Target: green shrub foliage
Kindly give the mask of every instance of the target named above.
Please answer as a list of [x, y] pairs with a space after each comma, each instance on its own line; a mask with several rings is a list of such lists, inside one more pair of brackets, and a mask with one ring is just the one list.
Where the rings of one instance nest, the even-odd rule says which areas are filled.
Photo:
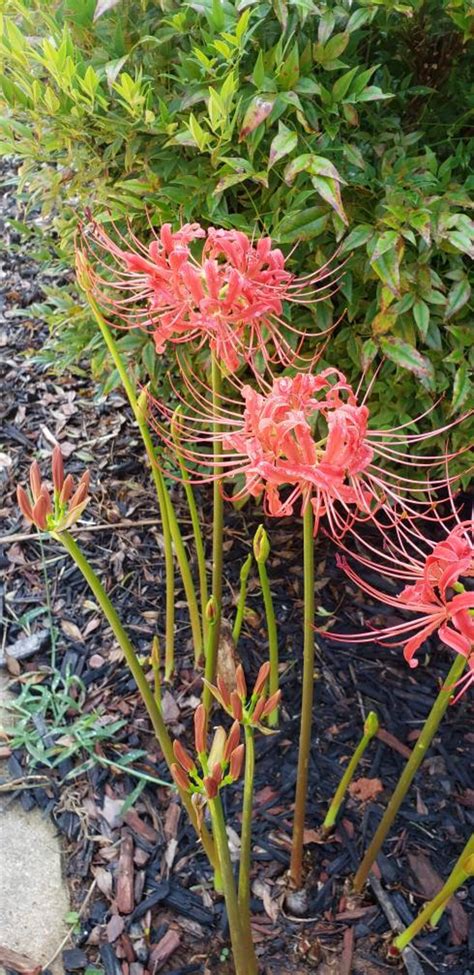
[[[275, 0], [266, 3], [253, 0], [61, 0], [5, 0], [0, 28], [1, 86], [4, 104], [0, 144], [3, 153], [20, 158], [20, 186], [29, 204], [43, 208], [46, 242], [64, 262], [71, 264], [76, 223], [88, 206], [105, 221], [129, 218], [145, 233], [149, 216], [156, 223], [194, 220], [270, 235], [287, 253], [295, 246], [291, 264], [302, 274], [325, 262], [338, 246], [347, 264], [342, 286], [335, 296], [301, 313], [300, 322], [324, 330], [347, 309], [325, 351], [324, 363], [336, 365], [352, 378], [382, 362], [371, 396], [372, 409], [383, 424], [403, 421], [422, 412], [442, 396], [428, 422], [439, 422], [472, 405], [473, 330], [470, 317], [469, 259], [474, 251], [473, 223], [468, 216], [472, 135], [472, 47], [474, 16], [468, 0], [339, 0]], [[71, 365], [89, 342], [97, 369], [102, 368], [100, 346], [72, 284], [50, 290], [37, 312], [56, 325], [55, 359]], [[159, 366], [144, 335], [126, 334], [121, 341], [153, 376]]]

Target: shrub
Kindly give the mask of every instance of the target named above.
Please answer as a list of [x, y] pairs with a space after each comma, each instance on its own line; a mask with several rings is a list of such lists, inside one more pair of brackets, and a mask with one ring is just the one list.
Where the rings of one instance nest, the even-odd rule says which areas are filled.
[[[473, 226], [466, 212], [469, 202], [469, 110], [470, 64], [466, 49], [474, 28], [468, 0], [414, 0], [315, 5], [311, 0], [261, 2], [205, 0], [183, 4], [167, 0], [65, 0], [46, 5], [30, 0], [7, 0], [1, 28], [2, 90], [7, 109], [2, 122], [1, 151], [20, 158], [20, 187], [26, 189], [30, 207], [41, 206], [50, 245], [62, 261], [70, 264], [76, 223], [88, 205], [104, 220], [130, 218], [142, 229], [149, 217], [154, 222], [190, 220], [270, 234], [286, 251], [297, 244], [298, 271], [323, 264], [338, 246], [346, 265], [339, 292], [313, 308], [313, 326], [322, 330], [348, 309], [327, 347], [326, 362], [341, 367], [351, 378], [382, 361], [371, 399], [381, 425], [423, 413], [440, 394], [443, 402], [431, 413], [434, 424], [472, 403], [473, 333], [469, 326], [470, 289], [465, 260], [474, 252]], [[72, 297], [55, 292], [37, 310], [55, 327], [55, 350], [49, 359], [69, 365], [91, 341], [90, 321]], [[121, 342], [152, 376], [158, 367], [147, 340], [141, 335], [127, 334]], [[95, 337], [90, 348], [97, 374], [102, 372], [104, 356]]]

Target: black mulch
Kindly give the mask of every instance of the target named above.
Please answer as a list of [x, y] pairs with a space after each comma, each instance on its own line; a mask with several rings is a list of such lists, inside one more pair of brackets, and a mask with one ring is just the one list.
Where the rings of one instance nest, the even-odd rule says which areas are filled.
[[[337, 645], [319, 634], [306, 843], [306, 902], [303, 918], [285, 901], [300, 699], [302, 583], [300, 525], [282, 519], [267, 525], [273, 547], [269, 568], [278, 621], [282, 665], [283, 713], [279, 736], [257, 741], [252, 908], [257, 952], [266, 975], [307, 972], [376, 975], [395, 970], [385, 959], [390, 929], [379, 898], [371, 889], [357, 905], [344, 894], [344, 883], [354, 872], [449, 666], [449, 655], [432, 642], [414, 673], [403, 663], [400, 652], [371, 645]], [[119, 766], [130, 750], [142, 750], [132, 765], [137, 772], [168, 782], [169, 776], [147, 724], [132, 680], [81, 576], [53, 542], [46, 551], [60, 672], [79, 675], [86, 690], [82, 714], [100, 714], [100, 726], [121, 719], [120, 729], [94, 745], [96, 760], [76, 774], [88, 757], [82, 752], [53, 769], [29, 763], [25, 748], [9, 755], [9, 776], [21, 781], [9, 800], [18, 799], [27, 810], [36, 804], [52, 816], [62, 836], [73, 907], [81, 915], [63, 957], [66, 972], [94, 968], [111, 975], [230, 973], [226, 919], [222, 901], [215, 897], [207, 864], [170, 788], [148, 782], [124, 815], [121, 806], [142, 781]], [[41, 551], [36, 537], [28, 537], [14, 502], [14, 484], [26, 478], [29, 461], [36, 455], [46, 471], [53, 442], [61, 442], [71, 473], [92, 467], [93, 499], [83, 523], [103, 528], [78, 533], [87, 555], [102, 576], [139, 651], [147, 658], [154, 633], [163, 633], [162, 539], [140, 445], [121, 393], [97, 402], [93, 383], [86, 377], [50, 376], [32, 363], [30, 355], [44, 340], [44, 331], [28, 317], [28, 305], [41, 296], [41, 268], [16, 247], [19, 238], [7, 225], [15, 211], [11, 185], [4, 185], [3, 211], [7, 224], [2, 264], [4, 337], [0, 347], [5, 388], [0, 459], [2, 538], [0, 565], [6, 582], [1, 606], [6, 650], [20, 638], [49, 626], [44, 611], [25, 623], [25, 612], [46, 606]], [[383, 891], [404, 923], [409, 923], [451, 868], [474, 825], [470, 704], [466, 696], [447, 716], [377, 862]], [[474, 973], [474, 938], [468, 932], [469, 895], [465, 887], [434, 932], [426, 931], [416, 940], [422, 972]], [[319, 620], [323, 627], [334, 612], [338, 628], [350, 633], [387, 619], [339, 573], [332, 547], [322, 538], [317, 544]], [[371, 708], [378, 712], [383, 733], [370, 747], [356, 777], [369, 779], [367, 801], [349, 797], [334, 837], [321, 844], [317, 831], [344, 767], [359, 738], [364, 714]], [[191, 642], [184, 598], [179, 590], [176, 603], [178, 664], [176, 682], [165, 694], [165, 712], [173, 735], [189, 736], [200, 683], [192, 669]], [[231, 620], [238, 590], [238, 575], [260, 517], [257, 510], [236, 513], [227, 506], [225, 612]], [[265, 658], [265, 631], [258, 585], [253, 575], [249, 595], [250, 614], [238, 649], [250, 681]], [[48, 640], [35, 655], [9, 664], [15, 691], [35, 676], [46, 687], [52, 682]], [[241, 784], [223, 793], [237, 861]], [[54, 741], [49, 728], [37, 722], [37, 732], [46, 747]], [[203, 512], [209, 509], [206, 496], [201, 498]], [[32, 784], [30, 773], [44, 777]]]

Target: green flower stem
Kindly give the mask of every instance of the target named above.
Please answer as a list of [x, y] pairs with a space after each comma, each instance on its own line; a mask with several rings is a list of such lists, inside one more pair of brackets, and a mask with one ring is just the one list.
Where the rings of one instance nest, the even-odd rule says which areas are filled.
[[172, 542], [174, 545], [184, 587], [192, 629], [195, 655], [200, 655], [202, 651], [202, 635], [195, 589], [184, 545], [174, 509], [170, 499], [147, 422], [144, 413], [139, 404], [124, 362], [110, 328], [97, 305], [91, 293], [86, 289], [86, 295], [93, 313], [121, 380], [133, 412], [147, 453], [156, 490], [162, 523], [165, 554], [165, 567], [167, 584], [166, 607], [166, 629], [165, 678], [170, 679], [174, 666], [174, 572]]
[[251, 932], [245, 918], [241, 916], [236, 891], [221, 800], [219, 796], [209, 802], [209, 806], [214, 835], [221, 868], [224, 895], [229, 925], [235, 970], [236, 975], [258, 975], [257, 963], [252, 942]]
[[[161, 713], [133, 647], [103, 586], [92, 567], [71, 535], [65, 531], [57, 534], [51, 533], [52, 537], [62, 544], [74, 561], [88, 584], [111, 628], [118, 643], [123, 651], [125, 659], [134, 678], [149, 716], [168, 768], [175, 762], [172, 743]], [[219, 863], [213, 841], [205, 827], [200, 828], [189, 795], [178, 788], [181, 800], [199, 837], [202, 841], [204, 849], [214, 870], [218, 870]]]
[[[218, 651], [222, 605], [223, 547], [224, 508], [220, 477], [223, 473], [222, 459], [221, 425], [218, 420], [221, 414], [222, 376], [216, 356], [212, 353], [211, 376], [213, 412], [215, 420], [213, 427], [214, 438], [213, 443], [213, 508], [212, 553], [212, 593], [215, 600], [217, 617], [212, 632], [212, 641], [208, 641], [208, 648], [211, 654], [214, 668], [211, 675], [208, 679], [214, 682]], [[206, 677], [209, 672], [206, 664]]]
[[[446, 883], [453, 882], [458, 875], [460, 867], [467, 858], [474, 856], [474, 834], [472, 834], [466, 844], [462, 853], [453, 868]], [[449, 898], [447, 898], [440, 907], [439, 907], [430, 915], [430, 924], [432, 927], [436, 927], [440, 920], [448, 903]]]
[[448, 674], [446, 681], [438, 695], [419, 736], [375, 834], [357, 871], [354, 880], [354, 889], [356, 893], [361, 893], [367, 880], [371, 868], [378, 855], [416, 773], [422, 762], [449, 704], [451, 698], [453, 685], [459, 680], [466, 664], [465, 658], [461, 654], [457, 654]]
[[235, 620], [232, 632], [232, 637], [236, 646], [239, 639], [244, 617], [246, 601], [248, 577], [252, 563], [252, 555], [250, 552], [242, 567], [240, 573], [240, 589]]
[[[351, 781], [368, 745], [378, 730], [378, 721], [374, 712], [370, 712], [365, 726], [366, 730], [353, 755], [349, 763], [337, 788], [323, 823], [323, 831], [328, 832], [334, 827], [339, 811], [342, 802], [345, 796], [348, 787]], [[369, 721], [373, 717], [374, 721]]]
[[457, 862], [456, 867], [437, 895], [425, 906], [412, 923], [399, 935], [393, 941], [393, 947], [398, 953], [403, 951], [412, 940], [430, 919], [439, 909], [443, 910], [450, 899], [456, 891], [468, 878], [474, 874], [474, 853], [466, 858], [465, 850]]
[[[172, 434], [175, 447], [175, 453], [179, 466], [189, 509], [191, 520], [196, 550], [196, 556], [198, 568], [201, 610], [203, 644], [205, 647], [207, 628], [205, 610], [208, 600], [207, 574], [204, 545], [199, 516], [194, 493], [180, 448], [179, 427], [179, 418], [177, 423], [173, 423]], [[200, 662], [198, 656], [195, 660], [196, 666]], [[179, 412], [175, 410], [175, 416]]]
[[245, 769], [242, 814], [241, 845], [238, 892], [238, 902], [241, 915], [250, 930], [250, 879], [253, 796], [255, 761], [254, 728], [249, 725], [244, 725], [245, 739]]
[[297, 888], [301, 887], [302, 879], [303, 845], [309, 759], [311, 746], [312, 714], [314, 690], [314, 662], [315, 648], [314, 625], [315, 600], [314, 579], [314, 522], [312, 505], [308, 502], [304, 514], [303, 534], [304, 548], [304, 629], [302, 701], [296, 790], [290, 870], [290, 877]]
[[[268, 694], [270, 698], [279, 688], [279, 663], [278, 640], [277, 628], [272, 596], [266, 567], [266, 563], [262, 558], [257, 561], [260, 582], [264, 604], [268, 635], [270, 668], [269, 677], [269, 689]], [[270, 714], [268, 718], [268, 723], [270, 727], [276, 727], [278, 723], [279, 710], [277, 706]]]
[[205, 612], [207, 620], [207, 634], [205, 650], [205, 682], [202, 693], [202, 703], [206, 711], [207, 718], [206, 729], [207, 734], [207, 725], [213, 701], [213, 697], [209, 685], [213, 683], [216, 669], [217, 643], [215, 636], [215, 631], [218, 625], [219, 620], [217, 604], [212, 595], [207, 604]]

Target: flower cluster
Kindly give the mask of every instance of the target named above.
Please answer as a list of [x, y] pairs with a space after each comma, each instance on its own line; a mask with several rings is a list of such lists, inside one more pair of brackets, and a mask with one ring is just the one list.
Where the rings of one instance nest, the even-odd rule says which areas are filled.
[[249, 697], [243, 668], [240, 664], [236, 671], [236, 689], [230, 692], [221, 676], [217, 677], [217, 686], [208, 684], [213, 695], [225, 711], [238, 723], [256, 728], [266, 735], [275, 733], [261, 722], [269, 716], [279, 705], [282, 691], [279, 689], [267, 699], [266, 692], [266, 686], [270, 671], [270, 662], [265, 662], [260, 668], [252, 691]]
[[52, 471], [53, 493], [52, 497], [48, 486], [42, 480], [38, 463], [34, 461], [30, 468], [30, 497], [22, 486], [17, 486], [17, 498], [20, 509], [26, 519], [42, 531], [60, 532], [66, 530], [78, 520], [90, 500], [88, 494], [91, 475], [86, 470], [82, 475], [75, 490], [72, 475], [65, 476], [62, 454], [59, 446], [55, 446], [52, 456]]
[[[398, 533], [396, 542], [393, 535], [386, 538], [388, 553], [381, 557], [393, 564], [392, 575], [410, 581], [397, 596], [392, 596], [372, 586], [351, 567], [344, 556], [337, 560], [350, 579], [364, 591], [388, 605], [417, 614], [417, 618], [380, 630], [373, 630], [354, 636], [330, 633], [331, 637], [337, 640], [378, 641], [403, 646], [405, 658], [411, 667], [417, 667], [416, 654], [426, 640], [436, 632], [443, 644], [466, 658], [468, 670], [458, 683], [461, 688], [457, 699], [474, 681], [474, 591], [466, 591], [464, 580], [474, 576], [474, 547], [473, 540], [474, 522], [458, 522], [441, 542], [436, 543], [423, 539], [424, 545], [431, 545], [431, 551], [425, 556]], [[370, 558], [358, 557], [365, 566], [380, 569], [380, 557], [376, 564]], [[415, 533], [413, 541], [420, 541]], [[396, 566], [405, 566], [400, 571]]]
[[[337, 277], [338, 268], [325, 267], [299, 281], [286, 269], [284, 256], [268, 237], [259, 238], [255, 243], [242, 232], [211, 227], [206, 232], [198, 223], [186, 224], [175, 233], [167, 223], [147, 246], [132, 234], [125, 239], [117, 234], [118, 240], [110, 237], [101, 225], [92, 222], [83, 233], [78, 251], [78, 265], [83, 280], [86, 265], [90, 285], [98, 301], [129, 327], [138, 326], [152, 333], [157, 353], [161, 354], [169, 343], [186, 343], [193, 341], [208, 345], [229, 372], [234, 372], [243, 361], [251, 362], [259, 350], [268, 362], [269, 344], [272, 340], [278, 359], [283, 362], [293, 361], [296, 355], [278, 327], [284, 324], [287, 331], [296, 333], [300, 341], [306, 336], [281, 320], [284, 300], [311, 304], [319, 299], [314, 286], [320, 282], [323, 297], [328, 297]], [[203, 240], [199, 257], [194, 257], [192, 245]], [[113, 264], [103, 262], [102, 255], [112, 258]], [[98, 266], [102, 261], [103, 269], [99, 274]]]
[[[355, 520], [371, 519], [382, 506], [400, 505], [410, 516], [421, 515], [426, 506], [426, 494], [449, 483], [449, 474], [433, 479], [431, 470], [444, 466], [450, 455], [419, 457], [407, 453], [406, 447], [439, 435], [443, 430], [427, 433], [408, 433], [402, 426], [393, 430], [372, 429], [368, 404], [361, 401], [343, 373], [333, 367], [274, 379], [269, 384], [262, 379], [257, 389], [234, 378], [233, 385], [240, 398], [221, 402], [220, 410], [214, 411], [204, 385], [194, 376], [187, 383], [180, 421], [182, 455], [189, 464], [190, 475], [196, 480], [243, 477], [243, 487], [232, 496], [234, 501], [247, 496], [262, 497], [266, 513], [271, 516], [290, 516], [299, 502], [302, 514], [309, 502], [313, 506], [316, 534], [322, 517], [326, 516], [334, 538], [342, 537]], [[155, 400], [152, 414], [155, 428], [164, 441], [173, 446], [168, 430], [171, 413], [166, 405]], [[217, 440], [223, 442], [219, 474], [209, 469], [214, 456], [205, 447]], [[402, 466], [417, 468], [416, 476], [400, 476]], [[158, 409], [165, 421], [156, 417]]]
[[175, 739], [173, 746], [176, 762], [171, 767], [171, 772], [176, 783], [182, 790], [190, 794], [196, 810], [202, 808], [202, 803], [216, 798], [221, 788], [237, 780], [241, 773], [244, 755], [244, 745], [240, 743], [240, 726], [238, 721], [234, 722], [228, 734], [221, 725], [216, 728], [210, 750], [207, 751], [206, 731], [208, 716], [205, 708], [201, 703], [195, 711], [194, 720], [195, 746], [198, 765], [180, 742]]

